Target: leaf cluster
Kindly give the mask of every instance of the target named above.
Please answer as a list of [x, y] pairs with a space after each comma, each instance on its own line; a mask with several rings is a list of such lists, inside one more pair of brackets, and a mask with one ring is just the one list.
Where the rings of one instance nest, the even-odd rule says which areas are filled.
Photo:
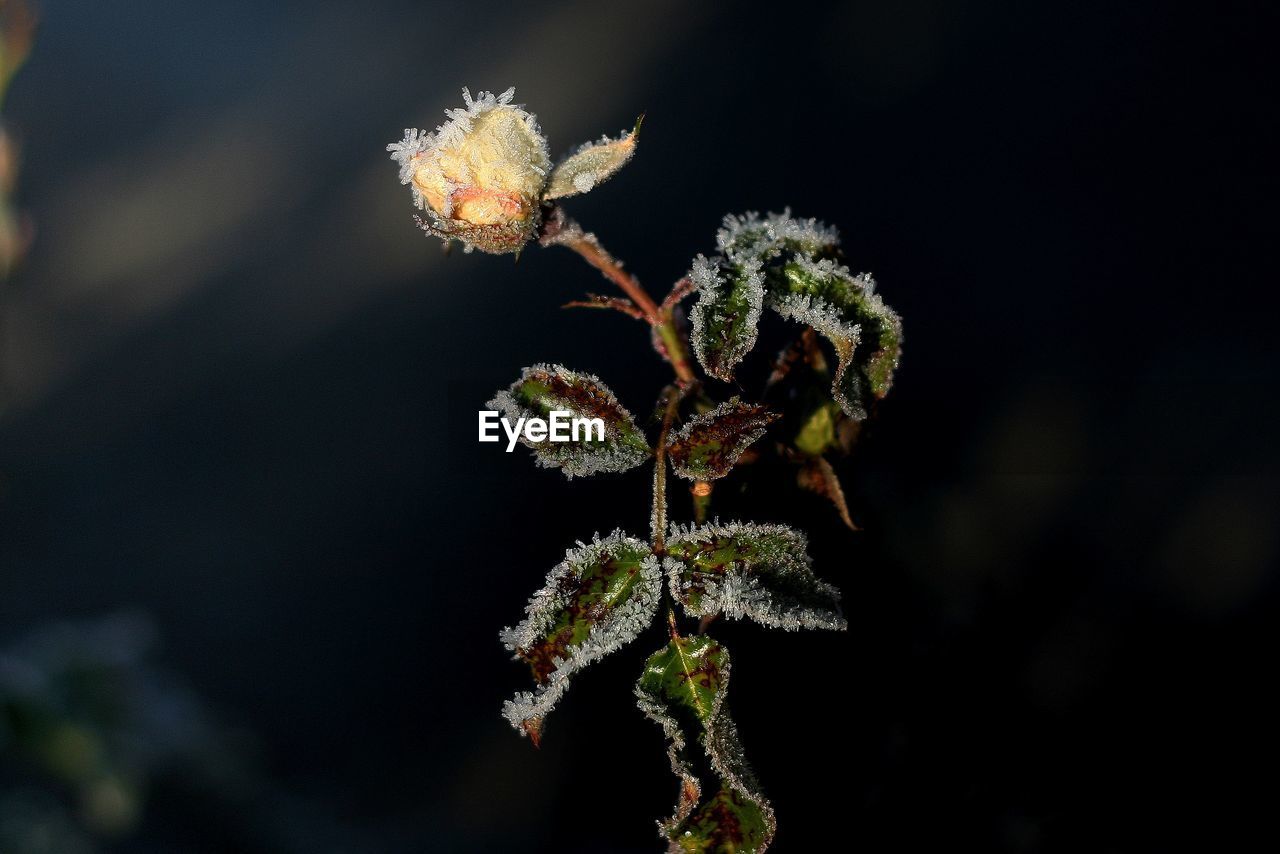
[[[634, 640], [651, 623], [667, 599], [670, 641], [650, 656], [634, 690], [641, 710], [662, 727], [680, 789], [674, 814], [658, 825], [674, 852], [761, 852], [774, 836], [774, 814], [750, 770], [725, 703], [730, 667], [729, 650], [703, 632], [715, 619], [748, 620], [785, 631], [846, 629], [838, 590], [814, 574], [805, 534], [787, 525], [734, 522], [667, 523], [666, 472], [691, 481], [705, 511], [713, 484], [758, 455], [755, 448], [770, 432], [783, 456], [800, 464], [799, 484], [830, 499], [850, 527], [854, 527], [828, 455], [847, 452], [872, 403], [889, 393], [901, 352], [901, 321], [878, 295], [870, 275], [854, 275], [839, 262], [838, 236], [832, 228], [785, 214], [728, 216], [717, 236], [718, 254], [696, 257], [687, 279], [662, 306], [668, 312], [689, 292], [699, 295], [689, 317], [693, 353], [709, 378], [728, 382], [756, 342], [764, 308], [807, 328], [777, 359], [760, 403], [735, 396], [717, 403], [703, 382], [668, 387], [662, 431], [653, 442], [611, 390], [595, 376], [556, 365], [534, 365], [488, 403], [510, 419], [548, 416], [554, 409], [605, 422], [605, 438], [558, 442], [522, 438], [540, 466], [558, 468], [568, 477], [625, 472], [654, 460], [654, 520], [649, 541], [618, 531], [569, 550], [528, 604], [523, 621], [501, 633], [503, 644], [530, 669], [535, 687], [506, 702], [503, 713], [513, 726], [539, 743], [549, 714], [582, 669]], [[681, 635], [676, 612], [700, 624], [699, 634]], [[588, 148], [579, 157], [584, 165], [614, 154]], [[829, 343], [835, 367], [817, 343], [819, 336]], [[589, 181], [585, 178], [562, 186], [565, 195]], [[618, 307], [598, 296], [592, 306]]]

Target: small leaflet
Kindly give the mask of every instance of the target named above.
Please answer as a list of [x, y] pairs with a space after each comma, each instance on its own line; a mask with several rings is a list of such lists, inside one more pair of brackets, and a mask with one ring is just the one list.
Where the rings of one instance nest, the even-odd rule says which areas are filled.
[[649, 459], [651, 452], [647, 440], [629, 412], [620, 404], [612, 392], [596, 376], [572, 371], [560, 365], [540, 364], [525, 369], [518, 380], [487, 403], [487, 409], [500, 411], [513, 424], [522, 418], [548, 418], [552, 411], [569, 412], [571, 418], [600, 418], [604, 424], [604, 441], [583, 430], [576, 441], [532, 441], [522, 434], [519, 441], [533, 450], [535, 459], [540, 466], [561, 468], [568, 478], [604, 472], [622, 472], [635, 467]]
[[887, 306], [875, 291], [875, 281], [867, 274], [852, 276], [848, 270], [829, 259], [817, 261], [799, 257], [783, 265], [780, 284], [770, 286], [767, 303], [782, 316], [808, 325], [828, 339], [836, 353], [837, 365], [832, 384], [832, 395], [847, 415], [855, 419], [866, 419], [866, 401], [883, 398], [889, 391], [901, 355], [902, 325], [899, 316]]
[[814, 456], [805, 461], [797, 476], [797, 482], [800, 487], [827, 499], [831, 503], [843, 523], [852, 530], [859, 530], [851, 517], [840, 480], [832, 465], [824, 456]]
[[586, 193], [618, 172], [631, 158], [635, 152], [639, 122], [637, 122], [636, 129], [623, 134], [617, 139], [611, 139], [607, 136], [598, 141], [585, 144], [552, 169], [544, 197], [547, 201]]
[[691, 341], [697, 359], [708, 374], [723, 381], [731, 381], [735, 368], [754, 346], [765, 297], [764, 278], [759, 258], [748, 258], [739, 262], [718, 258], [708, 259], [700, 255], [695, 260], [689, 275], [700, 298], [690, 312]]
[[667, 454], [677, 475], [687, 479], [708, 481], [722, 478], [730, 472], [747, 448], [763, 436], [769, 424], [781, 417], [762, 405], [744, 403], [736, 396], [711, 411], [695, 416], [670, 437]]
[[532, 692], [521, 692], [504, 704], [503, 715], [517, 729], [539, 743], [544, 719], [568, 688], [572, 674], [628, 643], [653, 621], [661, 591], [661, 568], [648, 543], [616, 531], [608, 537], [568, 550], [565, 559], [548, 574], [545, 585], [533, 595], [526, 609], [526, 618], [514, 628], [505, 628], [500, 636], [505, 647], [530, 666], [537, 688]]
[[846, 630], [848, 624], [839, 609], [840, 591], [814, 576], [804, 534], [787, 526], [749, 523], [674, 526], [667, 541], [664, 565], [672, 595], [690, 616], [705, 617], [720, 614], [730, 619], [751, 619], [761, 624], [789, 631], [804, 629]]

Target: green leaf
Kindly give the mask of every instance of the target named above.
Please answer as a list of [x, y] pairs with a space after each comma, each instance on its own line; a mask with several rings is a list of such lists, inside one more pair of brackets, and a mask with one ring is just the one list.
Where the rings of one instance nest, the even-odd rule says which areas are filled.
[[531, 736], [536, 744], [540, 739], [543, 719], [568, 688], [571, 675], [631, 641], [653, 620], [661, 593], [661, 568], [648, 543], [616, 531], [609, 537], [567, 551], [565, 559], [548, 574], [545, 586], [534, 594], [526, 609], [526, 617], [517, 627], [504, 629], [500, 637], [506, 647], [530, 666], [537, 688], [535, 692], [522, 692], [504, 704], [504, 716], [519, 730]]
[[615, 174], [630, 160], [634, 153], [642, 116], [632, 131], [615, 140], [605, 137], [595, 143], [587, 143], [566, 158], [552, 170], [543, 198], [550, 200], [586, 193]]
[[781, 276], [772, 278], [766, 302], [783, 316], [809, 325], [830, 341], [837, 355], [837, 366], [832, 385], [832, 395], [849, 417], [860, 419], [866, 418], [866, 400], [883, 398], [888, 392], [900, 357], [902, 334], [901, 320], [875, 292], [875, 281], [867, 274], [855, 276], [830, 259], [814, 260], [799, 256], [781, 266]]
[[[874, 293], [874, 281], [867, 275], [854, 276], [836, 262], [839, 238], [836, 231], [812, 219], [800, 221], [786, 211], [761, 218], [757, 213], [726, 217], [716, 239], [722, 254], [709, 259], [699, 256], [690, 275], [701, 295], [692, 317], [694, 351], [709, 374], [723, 380], [731, 379], [734, 368], [755, 344], [760, 305], [769, 305], [784, 316], [810, 325], [832, 342], [838, 361], [830, 393], [851, 418], [865, 419], [867, 402], [887, 395], [900, 357], [902, 328], [900, 318]], [[757, 292], [757, 284], [765, 288], [763, 298]]]
[[710, 259], [698, 255], [689, 274], [700, 298], [690, 312], [691, 340], [696, 357], [709, 375], [724, 381], [732, 381], [734, 369], [755, 344], [764, 301], [764, 278], [759, 259], [751, 258], [737, 262], [718, 257]]
[[843, 630], [848, 626], [839, 609], [839, 591], [814, 576], [804, 534], [786, 526], [736, 523], [728, 525], [716, 524], [674, 528], [667, 541], [665, 562], [671, 594], [691, 616], [705, 617], [721, 614], [730, 619], [749, 618], [764, 625], [789, 630], [812, 628]]
[[721, 254], [709, 259], [699, 255], [689, 275], [700, 296], [690, 315], [693, 348], [701, 365], [712, 376], [725, 381], [732, 380], [734, 369], [754, 346], [765, 296], [764, 289], [776, 276], [780, 261], [798, 254], [808, 257], [826, 257], [833, 253], [838, 243], [837, 232], [815, 221], [794, 219], [786, 212], [762, 218], [753, 212], [739, 216], [727, 215], [716, 237]]
[[576, 440], [560, 442], [530, 440], [521, 434], [520, 442], [533, 450], [538, 464], [547, 467], [560, 467], [568, 478], [600, 472], [622, 472], [639, 465], [649, 459], [651, 450], [645, 437], [630, 414], [599, 379], [589, 374], [573, 372], [559, 365], [539, 364], [524, 370], [521, 378], [486, 404], [488, 409], [500, 411], [514, 426], [519, 418], [549, 419], [553, 410], [568, 413], [567, 418], [601, 419], [604, 427], [604, 440], [590, 430], [581, 430]]
[[780, 417], [765, 406], [745, 403], [735, 397], [711, 411], [695, 416], [670, 438], [666, 451], [677, 474], [687, 479], [708, 481], [723, 477], [728, 474], [748, 447], [763, 436], [768, 425]]
[[797, 432], [793, 442], [794, 446], [801, 452], [810, 456], [819, 456], [828, 450], [838, 446], [837, 427], [840, 410], [839, 405], [827, 400], [824, 405], [820, 405], [812, 411]]
[[[643, 712], [662, 727], [669, 743], [668, 755], [681, 786], [674, 816], [659, 825], [675, 851], [740, 853], [765, 851], [775, 833], [774, 813], [748, 768], [735, 728], [723, 703], [728, 685], [730, 666], [728, 650], [708, 636], [681, 637], [674, 634], [667, 646], [650, 657], [636, 688], [637, 702]], [[707, 761], [699, 761], [690, 745], [696, 740], [701, 744]], [[704, 799], [702, 777], [717, 779]]]

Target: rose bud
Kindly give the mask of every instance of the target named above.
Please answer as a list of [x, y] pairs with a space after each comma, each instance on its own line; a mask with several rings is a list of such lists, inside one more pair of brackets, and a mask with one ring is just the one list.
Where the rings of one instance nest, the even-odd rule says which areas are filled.
[[404, 140], [386, 147], [400, 166], [400, 181], [411, 186], [415, 204], [426, 211], [430, 221], [422, 224], [427, 232], [448, 240], [459, 239], [469, 251], [474, 248], [493, 253], [517, 252], [533, 235], [539, 221], [539, 206], [551, 167], [546, 140], [540, 132], [535, 116], [510, 102], [515, 92], [513, 87], [498, 95], [483, 91], [474, 100], [464, 87], [465, 108], [446, 110], [448, 120], [433, 133], [407, 128]]

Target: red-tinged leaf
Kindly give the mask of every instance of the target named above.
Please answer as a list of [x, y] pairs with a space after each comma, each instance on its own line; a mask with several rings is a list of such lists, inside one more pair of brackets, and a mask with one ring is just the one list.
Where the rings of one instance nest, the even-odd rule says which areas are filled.
[[661, 592], [661, 569], [648, 543], [617, 533], [569, 551], [564, 561], [551, 570], [544, 587], [535, 594], [526, 609], [526, 619], [513, 629], [504, 630], [501, 637], [505, 646], [530, 667], [537, 689], [533, 692], [522, 692], [504, 705], [504, 715], [517, 730], [540, 742], [545, 717], [568, 688], [571, 675], [633, 640], [653, 619]]
[[561, 468], [568, 477], [598, 473], [625, 471], [647, 461], [651, 453], [647, 440], [630, 414], [599, 379], [591, 375], [572, 371], [559, 365], [539, 364], [524, 370], [521, 378], [486, 404], [489, 409], [500, 411], [513, 426], [519, 419], [538, 418], [549, 420], [553, 412], [564, 412], [568, 419], [598, 419], [603, 425], [604, 438], [600, 439], [596, 431], [582, 430], [568, 441], [552, 441], [550, 435], [542, 441], [534, 441], [521, 434], [520, 442], [533, 450], [539, 466]]
[[667, 453], [677, 474], [690, 480], [707, 481], [718, 479], [728, 474], [748, 447], [763, 436], [769, 424], [780, 417], [763, 405], [743, 403], [736, 397], [713, 410], [693, 417], [679, 430], [672, 435], [668, 444]]
[[[704, 635], [685, 638], [674, 634], [669, 644], [650, 657], [636, 688], [638, 706], [663, 728], [669, 744], [668, 754], [673, 770], [681, 781], [674, 815], [660, 826], [673, 851], [755, 853], [766, 851], [775, 831], [774, 815], [746, 762], [737, 734], [724, 703], [730, 672], [729, 652], [720, 643]], [[706, 759], [700, 760], [692, 746], [701, 742]], [[699, 771], [712, 785], [704, 787]]]

